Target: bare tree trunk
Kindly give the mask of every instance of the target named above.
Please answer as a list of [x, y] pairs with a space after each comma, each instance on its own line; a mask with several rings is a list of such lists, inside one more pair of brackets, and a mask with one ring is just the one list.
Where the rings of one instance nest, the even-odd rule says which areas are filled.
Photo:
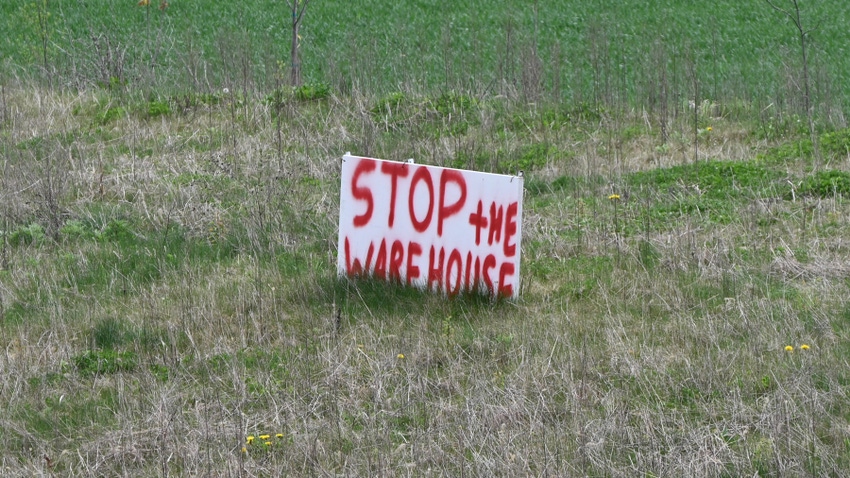
[[290, 80], [292, 86], [299, 86], [302, 84], [301, 71], [301, 67], [299, 55], [299, 44], [300, 38], [299, 31], [303, 15], [306, 10], [309, 0], [291, 0], [292, 27], [291, 48], [291, 75]]
[[48, 86], [52, 86], [52, 76], [50, 72], [48, 61], [48, 48], [50, 27], [48, 23], [49, 19], [49, 4], [48, 0], [43, 0], [43, 1], [36, 3], [39, 34], [41, 42], [41, 51], [44, 73], [48, 81]]

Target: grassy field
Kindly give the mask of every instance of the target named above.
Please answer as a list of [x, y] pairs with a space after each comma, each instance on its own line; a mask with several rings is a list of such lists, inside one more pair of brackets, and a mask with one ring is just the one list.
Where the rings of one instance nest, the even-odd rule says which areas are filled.
[[[241, 10], [175, 2], [165, 11], [108, 3], [49, 3], [51, 42], [39, 49], [38, 2], [0, 4], [0, 30], [12, 31], [0, 79], [0, 297], [0, 475], [22, 476], [846, 476], [850, 463], [850, 129], [844, 120], [847, 64], [841, 53], [846, 4], [820, 4], [814, 59], [817, 97], [813, 135], [799, 106], [794, 29], [755, 3], [682, 5], [594, 2], [582, 11], [540, 4], [535, 57], [533, 7], [511, 14], [497, 2], [417, 2], [391, 8], [311, 3], [304, 31], [305, 87], [284, 88], [287, 31], [269, 15], [273, 2], [255, 2]], [[384, 283], [335, 277], [340, 158], [346, 153], [503, 173], [525, 170], [521, 298], [510, 302], [472, 296], [449, 299]], [[108, 45], [139, 45], [138, 38], [170, 39], [151, 69], [152, 43], [111, 50], [98, 35], [111, 21], [127, 25]], [[97, 45], [127, 57], [119, 70], [96, 60]], [[557, 49], [563, 77], [553, 74]], [[377, 24], [391, 27], [369, 38]]]
[[[312, 1], [301, 32], [302, 64], [308, 82], [329, 84], [339, 91], [360, 89], [375, 93], [439, 88], [505, 94], [545, 95], [548, 100], [652, 107], [662, 95], [677, 103], [694, 98], [694, 77], [701, 84], [698, 96], [725, 103], [742, 99], [785, 111], [801, 95], [799, 40], [790, 21], [763, 2], [608, 1], [514, 3], [485, 0], [457, 2], [423, 1], [399, 3], [389, 7], [380, 2], [356, 1]], [[0, 24], [2, 68], [8, 72], [50, 78], [55, 85], [77, 87], [121, 81], [129, 90], [155, 94], [191, 91], [216, 91], [223, 87], [268, 93], [277, 87], [276, 73], [289, 67], [289, 15], [281, 2], [258, 0], [243, 2], [175, 1], [166, 9], [140, 7], [131, 1], [52, 2], [32, 0], [0, 4]], [[848, 58], [850, 4], [840, 1], [802, 2], [801, 18], [809, 36], [813, 98], [824, 107], [845, 111], [850, 100], [850, 62]]]

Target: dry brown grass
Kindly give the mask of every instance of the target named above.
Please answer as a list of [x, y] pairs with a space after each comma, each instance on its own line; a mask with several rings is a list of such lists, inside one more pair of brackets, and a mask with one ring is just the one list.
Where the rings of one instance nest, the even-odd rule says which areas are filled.
[[[523, 130], [503, 126], [529, 107], [480, 106], [466, 134], [451, 135], [424, 120], [395, 127], [369, 114], [374, 98], [355, 96], [286, 104], [280, 124], [281, 150], [274, 113], [264, 102], [227, 93], [183, 111], [148, 118], [144, 103], [123, 102], [120, 117], [98, 121], [111, 97], [102, 91], [70, 94], [20, 87], [6, 91], [11, 118], [1, 135], [7, 173], [0, 184], [7, 240], [15, 229], [56, 216], [58, 229], [76, 219], [101, 234], [116, 220], [128, 221], [133, 240], [59, 238], [8, 247], [8, 267], [0, 273], [0, 402], [3, 408], [0, 471], [5, 476], [755, 476], [841, 476], [848, 465], [848, 294], [847, 205], [844, 197], [823, 200], [760, 198], [745, 202], [730, 221], [716, 222], [694, 212], [668, 224], [642, 225], [640, 212], [669, 200], [671, 194], [695, 194], [690, 184], [677, 191], [632, 191], [616, 209], [607, 196], [626, 187], [629, 173], [691, 162], [688, 124], [670, 124], [671, 140], [664, 146], [640, 114]], [[365, 282], [336, 282], [334, 275], [339, 158], [344, 151], [450, 165], [460, 151], [477, 151], [495, 157], [545, 139], [558, 152], [528, 175], [549, 187], [526, 197], [522, 300], [500, 303], [471, 298], [450, 300]], [[747, 133], [747, 125], [711, 117], [712, 131], [701, 138], [701, 157], [745, 161], [767, 146]], [[96, 335], [110, 319], [125, 327], [115, 350], [135, 354], [136, 367], [113, 373], [87, 373], [77, 359], [87, 351], [99, 351]], [[44, 157], [68, 173], [52, 204], [43, 195]], [[559, 191], [551, 185], [561, 175], [581, 179], [576, 187]], [[245, 439], [271, 433], [271, 447]]]

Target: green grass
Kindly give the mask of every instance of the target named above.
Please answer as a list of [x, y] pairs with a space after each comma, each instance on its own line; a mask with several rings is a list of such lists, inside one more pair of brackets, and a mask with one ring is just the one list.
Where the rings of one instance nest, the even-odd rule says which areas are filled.
[[[710, 3], [593, 1], [574, 6], [550, 3], [519, 9], [503, 2], [480, 0], [437, 6], [431, 3], [400, 4], [391, 8], [364, 1], [346, 2], [344, 9], [336, 2], [316, 2], [308, 7], [302, 29], [302, 69], [310, 85], [324, 85], [318, 90], [298, 93], [310, 97], [328, 87], [338, 90], [355, 87], [387, 94], [402, 85], [426, 85], [429, 90], [497, 88], [500, 81], [524, 89], [522, 73], [533, 50], [542, 60], [541, 79], [546, 89], [578, 104], [586, 100], [614, 103], [613, 93], [632, 102], [646, 100], [648, 82], [652, 82], [660, 65], [670, 69], [668, 80], [685, 89], [689, 62], [697, 62], [702, 95], [722, 103], [737, 98], [764, 98], [764, 106], [784, 85], [782, 63], [799, 64], [795, 30], [788, 20], [764, 3], [723, 1]], [[0, 8], [0, 33], [8, 40], [0, 50], [10, 72], [46, 62], [61, 71], [115, 90], [159, 87], [159, 81], [182, 94], [211, 79], [214, 87], [253, 87], [245, 81], [257, 82], [265, 95], [275, 88], [274, 73], [289, 62], [284, 52], [289, 40], [287, 9], [277, 2], [264, 0], [227, 4], [173, 2], [166, 10], [139, 7], [132, 2], [120, 4], [104, 1], [64, 5], [35, 1], [5, 3]], [[843, 21], [850, 13], [845, 2], [832, 1], [801, 5], [803, 22], [810, 27], [812, 69], [829, 78], [834, 90], [814, 89], [826, 101], [837, 99], [847, 105], [850, 65], [840, 47], [850, 40]], [[76, 65], [76, 74], [67, 60], [71, 57], [85, 58], [90, 66]], [[120, 23], [120, 31], [108, 27]]]

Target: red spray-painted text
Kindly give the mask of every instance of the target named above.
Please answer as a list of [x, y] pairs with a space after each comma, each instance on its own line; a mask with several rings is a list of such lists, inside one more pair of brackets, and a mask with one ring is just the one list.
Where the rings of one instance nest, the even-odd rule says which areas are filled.
[[521, 227], [522, 178], [346, 156], [342, 173], [338, 270], [350, 276], [365, 275], [419, 286], [453, 295], [464, 292], [481, 292], [513, 298], [518, 292]]

